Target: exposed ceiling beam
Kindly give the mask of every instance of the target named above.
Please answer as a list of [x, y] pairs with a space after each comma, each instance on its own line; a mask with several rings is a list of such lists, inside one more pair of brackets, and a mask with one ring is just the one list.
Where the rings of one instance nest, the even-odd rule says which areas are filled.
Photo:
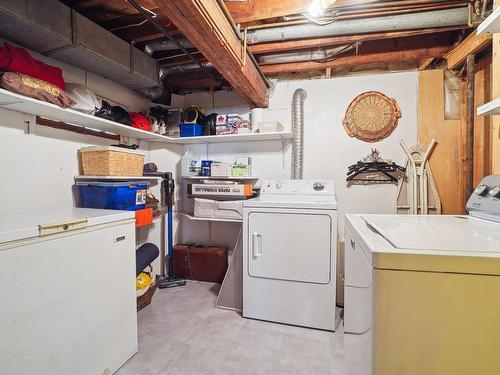
[[259, 107], [267, 107], [268, 102], [266, 85], [257, 68], [251, 59], [216, 0], [155, 0], [162, 13], [172, 20], [176, 26], [219, 72], [236, 91], [250, 102]]
[[477, 35], [474, 30], [470, 35], [457, 46], [443, 57], [447, 60], [447, 65], [448, 69], [454, 69], [464, 64], [466, 60], [468, 55], [475, 54], [488, 47], [492, 44], [492, 34], [485, 34]]
[[334, 45], [358, 42], [405, 37], [419, 35], [423, 35], [458, 30], [464, 28], [461, 26], [455, 26], [451, 27], [437, 28], [428, 29], [391, 32], [386, 32], [376, 33], [334, 37], [310, 39], [283, 41], [250, 45], [249, 48], [252, 53], [256, 54], [277, 53], [277, 52], [290, 51], [304, 49], [325, 47]]
[[442, 57], [451, 47], [450, 36], [443, 35], [439, 37], [426, 38], [414, 37], [398, 40], [385, 40], [363, 44], [360, 48], [359, 54], [351, 53], [348, 55], [342, 55], [329, 61], [323, 62], [317, 62], [313, 61], [266, 65], [262, 65], [261, 68], [264, 73], [270, 75], [276, 75], [281, 73], [302, 71], [350, 66], [374, 63], [384, 63], [425, 59], [432, 57]]
[[[312, 0], [253, 0], [249, 1], [226, 1], [224, 2], [230, 13], [236, 23], [246, 23], [271, 18], [280, 17], [288, 15], [297, 14], [306, 12]], [[334, 5], [336, 7], [340, 7], [366, 3], [375, 2], [375, 0], [337, 0]]]
[[432, 63], [435, 58], [433, 57], [428, 57], [430, 58], [426, 58], [419, 61], [418, 66], [418, 70], [424, 70]]

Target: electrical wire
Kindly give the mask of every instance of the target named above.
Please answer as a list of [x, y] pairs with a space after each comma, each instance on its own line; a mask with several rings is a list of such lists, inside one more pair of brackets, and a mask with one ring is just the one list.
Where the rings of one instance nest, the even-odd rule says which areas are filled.
[[[141, 26], [148, 22], [148, 20], [146, 19], [138, 23], [132, 24], [127, 25], [113, 28], [108, 30], [109, 31], [111, 32], [128, 28]], [[157, 18], [158, 15], [154, 12], [148, 9], [141, 6], [142, 9], [150, 14], [153, 19]]]
[[313, 60], [315, 62], [321, 63], [325, 63], [331, 61], [340, 54], [349, 50], [353, 48], [357, 49], [360, 43], [356, 42], [351, 44], [347, 45], [340, 49], [332, 53], [325, 56], [325, 58]]

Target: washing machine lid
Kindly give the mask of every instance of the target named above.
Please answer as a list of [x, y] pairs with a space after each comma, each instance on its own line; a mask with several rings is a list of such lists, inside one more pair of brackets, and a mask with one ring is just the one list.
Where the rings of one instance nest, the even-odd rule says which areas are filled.
[[432, 255], [436, 253], [440, 255], [483, 256], [500, 258], [500, 224], [487, 221], [467, 216], [456, 216], [448, 215], [442, 216], [432, 215], [428, 216], [420, 215], [366, 215], [362, 217], [369, 226], [389, 242], [395, 249], [412, 251], [414, 253]]
[[419, 271], [452, 274], [481, 275], [491, 275], [500, 276], [500, 223], [495, 223], [467, 216], [427, 216], [393, 215], [356, 215], [360, 217], [357, 227], [366, 244], [366, 255], [375, 269], [386, 270]]

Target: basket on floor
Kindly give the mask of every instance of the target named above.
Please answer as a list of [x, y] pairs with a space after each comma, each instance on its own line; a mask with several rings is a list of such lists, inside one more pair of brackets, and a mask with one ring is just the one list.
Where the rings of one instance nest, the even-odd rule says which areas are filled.
[[138, 151], [115, 147], [101, 147], [87, 147], [80, 149], [81, 159], [83, 174], [89, 176], [142, 176], [144, 160], [144, 154]]
[[152, 300], [152, 298], [157, 288], [157, 283], [152, 283], [154, 284], [151, 284], [146, 292], [137, 298], [137, 311], [139, 311], [150, 304]]

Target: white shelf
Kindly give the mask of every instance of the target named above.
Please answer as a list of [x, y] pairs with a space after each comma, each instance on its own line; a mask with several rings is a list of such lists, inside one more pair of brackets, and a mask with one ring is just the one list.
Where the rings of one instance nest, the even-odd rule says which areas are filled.
[[196, 221], [201, 221], [218, 222], [237, 223], [242, 223], [242, 219], [233, 219], [213, 218], [206, 218], [196, 217], [192, 215], [186, 213], [180, 212], [181, 216], [189, 220]]
[[500, 33], [500, 7], [499, 7], [488, 16], [477, 28], [477, 34], [498, 33]]
[[149, 141], [165, 143], [183, 144], [239, 142], [279, 140], [288, 139], [292, 138], [292, 133], [283, 132], [277, 133], [258, 133], [234, 135], [210, 136], [177, 138], [165, 136], [142, 130], [91, 115], [82, 113], [71, 109], [66, 109], [53, 104], [10, 92], [4, 89], [0, 89], [0, 108], [8, 109], [32, 115], [44, 117], [53, 120], [102, 131], [113, 134]]
[[479, 116], [496, 115], [500, 115], [500, 98], [498, 98], [485, 104], [481, 106], [477, 109], [477, 115]]
[[250, 176], [246, 177], [225, 177], [205, 176], [184, 176], [181, 178], [191, 180], [247, 180], [254, 181], [259, 179], [259, 177]]
[[221, 135], [193, 137], [175, 138], [176, 142], [174, 143], [183, 144], [207, 144], [216, 143], [239, 142], [264, 141], [271, 141], [291, 139], [294, 135], [290, 132], [277, 132], [275, 133], [262, 133], [240, 134]]
[[82, 113], [71, 109], [62, 108], [56, 105], [35, 99], [21, 95], [2, 89], [0, 89], [0, 107], [42, 117], [75, 125], [82, 126], [110, 133], [139, 139], [143, 140], [172, 143], [171, 139], [168, 137], [138, 129], [91, 115]]

